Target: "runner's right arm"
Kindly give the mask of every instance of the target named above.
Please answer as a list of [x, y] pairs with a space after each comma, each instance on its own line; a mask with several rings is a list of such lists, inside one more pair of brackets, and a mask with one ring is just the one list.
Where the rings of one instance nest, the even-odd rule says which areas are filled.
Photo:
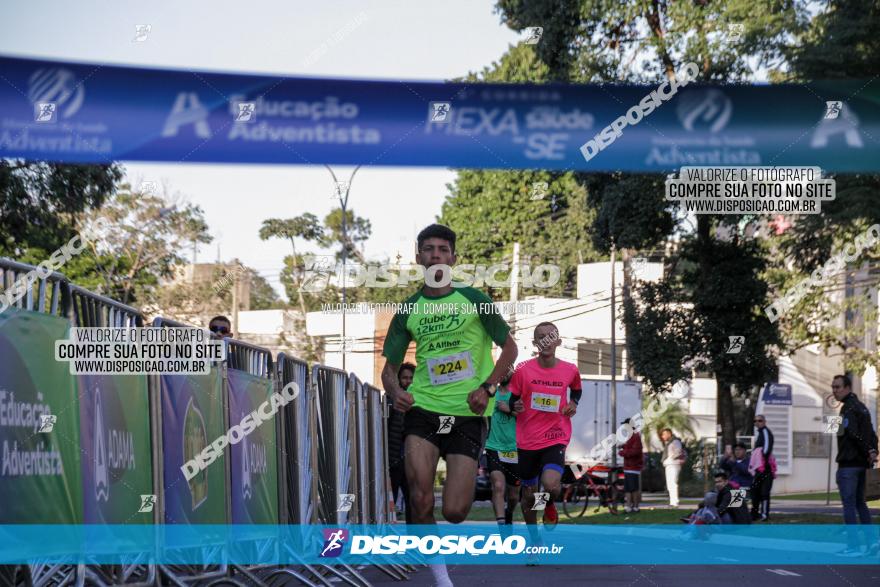
[[398, 370], [405, 357], [407, 349], [412, 339], [411, 333], [406, 327], [407, 315], [399, 311], [392, 319], [383, 346], [383, 354], [387, 359], [381, 375], [383, 386], [386, 392], [392, 394], [395, 409], [404, 412], [408, 411], [415, 402], [412, 394], [402, 389], [398, 381]]
[[509, 404], [514, 414], [521, 413], [524, 409], [524, 405], [521, 398], [522, 396], [522, 392], [521, 371], [517, 370], [511, 378], [508, 387], [510, 394]]

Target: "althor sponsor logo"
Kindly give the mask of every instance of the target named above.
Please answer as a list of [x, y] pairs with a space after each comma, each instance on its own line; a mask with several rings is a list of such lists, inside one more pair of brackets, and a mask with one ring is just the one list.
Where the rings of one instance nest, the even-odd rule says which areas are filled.
[[250, 413], [243, 417], [239, 424], [233, 425], [226, 434], [220, 436], [202, 450], [195, 458], [188, 461], [181, 466], [185, 479], [189, 481], [218, 458], [226, 446], [238, 444], [244, 437], [250, 434], [260, 425], [274, 416], [280, 408], [297, 398], [299, 394], [299, 387], [294, 381], [284, 387], [279, 393], [275, 393], [267, 400]]

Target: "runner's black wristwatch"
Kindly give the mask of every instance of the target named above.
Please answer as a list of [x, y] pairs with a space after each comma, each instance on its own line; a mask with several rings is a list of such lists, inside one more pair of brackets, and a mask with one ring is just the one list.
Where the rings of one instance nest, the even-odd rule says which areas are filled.
[[487, 383], [489, 382], [485, 382], [480, 385], [481, 389], [482, 388], [486, 391], [487, 395], [491, 398], [495, 396], [497, 390], [497, 386], [491, 386]]

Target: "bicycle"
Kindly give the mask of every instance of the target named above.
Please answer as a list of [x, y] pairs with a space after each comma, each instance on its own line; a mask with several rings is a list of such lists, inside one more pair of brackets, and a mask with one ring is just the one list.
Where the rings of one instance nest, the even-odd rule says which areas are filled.
[[[562, 498], [563, 512], [571, 519], [583, 517], [589, 507], [590, 497], [599, 501], [595, 511], [598, 513], [602, 507], [607, 507], [610, 513], [615, 516], [618, 512], [618, 507], [623, 501], [624, 494], [623, 487], [624, 476], [622, 467], [613, 468], [603, 465], [594, 465], [582, 471], [573, 483], [564, 484]], [[574, 474], [575, 468], [570, 468]]]

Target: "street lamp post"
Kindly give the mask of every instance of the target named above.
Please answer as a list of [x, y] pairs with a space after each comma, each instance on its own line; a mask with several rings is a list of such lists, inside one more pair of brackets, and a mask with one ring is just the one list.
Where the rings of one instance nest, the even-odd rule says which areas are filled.
[[347, 273], [346, 267], [347, 255], [347, 205], [350, 188], [354, 177], [361, 165], [359, 165], [353, 170], [345, 187], [345, 194], [343, 195], [340, 189], [339, 181], [336, 175], [330, 166], [325, 164], [333, 179], [336, 187], [336, 192], [339, 197], [342, 214], [342, 239], [343, 243], [342, 256], [343, 271], [342, 294], [342, 369], [346, 370], [346, 323]]

